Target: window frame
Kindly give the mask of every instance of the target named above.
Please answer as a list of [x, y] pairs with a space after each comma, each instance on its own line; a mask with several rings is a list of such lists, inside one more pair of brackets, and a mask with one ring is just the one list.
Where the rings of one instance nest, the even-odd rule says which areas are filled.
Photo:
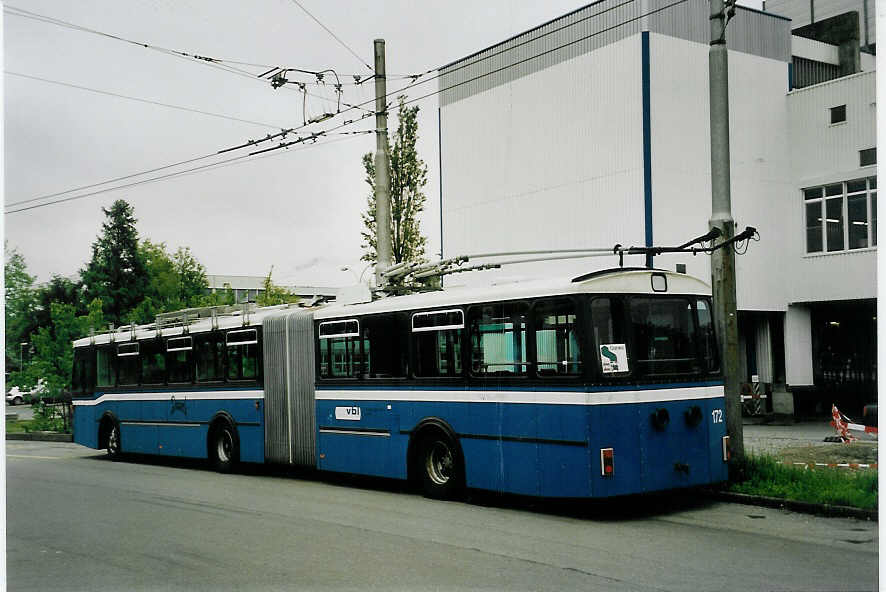
[[[529, 342], [526, 348], [532, 364], [530, 374], [532, 378], [548, 382], [573, 382], [587, 379], [591, 374], [589, 367], [592, 363], [589, 359], [588, 337], [586, 331], [587, 324], [590, 320], [590, 314], [585, 312], [585, 305], [590, 306], [590, 298], [578, 298], [572, 295], [560, 295], [541, 297], [533, 300], [530, 307], [528, 324]], [[575, 317], [574, 325], [579, 356], [580, 371], [574, 374], [562, 375], [540, 375], [539, 370], [537, 335], [538, 327], [536, 313], [539, 308], [546, 305], [553, 305], [566, 302], [572, 305]]]
[[[630, 321], [629, 298], [632, 294], [622, 293], [596, 293], [587, 295], [585, 306], [588, 312], [586, 322], [587, 332], [585, 343], [590, 357], [588, 364], [589, 369], [588, 374], [593, 380], [603, 383], [626, 382], [632, 381], [635, 374], [635, 370], [632, 341], [629, 327]], [[597, 341], [594, 333], [593, 304], [594, 300], [610, 300], [610, 318], [617, 319], [621, 323], [622, 340], [625, 346], [628, 363], [628, 370], [622, 372], [604, 373], [600, 356], [600, 345]], [[621, 314], [617, 316], [612, 315], [612, 302], [617, 302]]]
[[[258, 327], [249, 327], [240, 329], [232, 329], [224, 332], [224, 348], [223, 381], [229, 383], [248, 383], [261, 382], [263, 370], [263, 355]], [[255, 375], [251, 377], [240, 377], [232, 378], [230, 373], [231, 369], [230, 366], [231, 360], [230, 349], [236, 347], [247, 347], [251, 345], [255, 345]], [[251, 340], [230, 342], [230, 335], [248, 334], [253, 333], [255, 337]], [[237, 374], [242, 374], [242, 366]]]
[[[317, 322], [315, 342], [315, 376], [322, 381], [354, 381], [362, 379], [365, 370], [365, 354], [363, 344], [364, 340], [361, 331], [360, 319], [356, 317], [333, 319]], [[347, 376], [333, 376], [331, 371], [333, 362], [330, 339], [344, 338], [356, 340], [359, 350], [359, 365], [353, 375]], [[335, 333], [322, 335], [322, 329], [323, 325], [345, 324], [346, 323], [356, 323], [356, 332]], [[322, 370], [322, 359], [325, 347], [329, 362], [329, 375], [323, 375]]]
[[[655, 294], [626, 294], [624, 311], [626, 316], [625, 337], [628, 343], [627, 347], [629, 363], [630, 375], [639, 381], [654, 383], [667, 381], [675, 378], [698, 377], [706, 377], [712, 373], [704, 365], [700, 350], [700, 334], [697, 310], [697, 295], [679, 293], [671, 294], [653, 293]], [[690, 340], [694, 353], [696, 369], [684, 372], [666, 372], [651, 374], [639, 371], [638, 365], [639, 360], [636, 354], [637, 347], [634, 341], [633, 319], [632, 308], [633, 301], [638, 299], [655, 300], [683, 300], [689, 304], [691, 320], [693, 325]], [[711, 310], [712, 317], [713, 321], [713, 310]]]
[[[417, 380], [463, 382], [471, 376], [467, 369], [466, 354], [470, 347], [467, 325], [467, 318], [466, 307], [454, 308], [450, 306], [442, 309], [420, 309], [409, 312], [408, 336], [409, 358], [409, 378]], [[423, 375], [415, 374], [419, 367], [416, 344], [416, 334], [440, 333], [445, 331], [459, 331], [461, 343], [459, 355], [457, 356], [460, 367], [460, 373], [441, 376]], [[414, 321], [417, 316], [429, 316], [434, 314], [459, 312], [461, 316], [461, 325], [441, 325], [415, 328]], [[453, 363], [457, 359], [453, 356]]]
[[[139, 342], [139, 385], [150, 387], [160, 387], [164, 386], [168, 383], [167, 378], [167, 361], [165, 342], [160, 338], [152, 338]], [[142, 355], [141, 346], [143, 342], [147, 350], [151, 350], [153, 345], [160, 345], [156, 351], [146, 353], [154, 354], [158, 353], [162, 354], [163, 360], [163, 372], [161, 382], [146, 382], [144, 365], [148, 359]]]
[[[486, 382], [493, 381], [525, 381], [534, 377], [534, 344], [531, 338], [532, 301], [524, 299], [515, 299], [513, 300], [502, 300], [474, 303], [466, 307], [466, 326], [467, 340], [465, 350], [466, 366], [466, 376], [473, 380]], [[524, 362], [519, 362], [504, 364], [509, 366], [520, 365], [526, 368], [524, 374], [504, 375], [497, 375], [479, 374], [474, 371], [473, 364], [473, 337], [471, 326], [473, 319], [474, 311], [481, 310], [487, 306], [512, 306], [515, 305], [525, 305], [525, 344], [526, 355]]]
[[[837, 105], [829, 108], [830, 120], [830, 126], [836, 125], [843, 124], [847, 122], [847, 114], [848, 112], [846, 103], [841, 105]], [[835, 115], [839, 116], [840, 113], [842, 108], [842, 119], [835, 120]]]
[[[173, 384], [177, 385], [192, 384], [196, 382], [196, 358], [194, 354], [194, 341], [192, 335], [183, 335], [174, 337], [170, 336], [165, 341], [167, 361], [166, 362], [167, 384]], [[173, 357], [169, 355], [182, 351], [186, 351], [191, 352], [190, 361], [188, 364], [189, 375], [189, 379], [184, 381], [173, 381], [170, 370], [170, 359]], [[183, 341], [187, 340], [189, 345], [186, 347], [170, 347], [171, 342], [176, 341]]]
[[[95, 389], [112, 389], [116, 387], [117, 381], [117, 361], [116, 348], [114, 348], [112, 343], [99, 345], [95, 347], [95, 353], [94, 357], [95, 365]], [[108, 384], [99, 384], [99, 368], [98, 366], [99, 352], [106, 354], [106, 359], [108, 363]]]
[[[206, 342], [214, 344], [220, 343], [222, 346], [220, 350], [221, 354], [221, 375], [208, 380], [202, 380], [198, 379], [198, 365], [199, 361], [196, 352], [193, 362], [193, 382], [197, 385], [205, 385], [220, 384], [226, 382], [227, 372], [227, 347], [220, 331], [216, 331], [218, 330], [196, 334], [193, 336], [199, 339], [205, 339]], [[197, 352], [196, 344], [192, 340], [192, 348]]]
[[[138, 387], [141, 383], [141, 372], [140, 345], [138, 341], [131, 341], [116, 344], [115, 357], [119, 362], [114, 365], [115, 371], [115, 386], [127, 388]], [[119, 359], [124, 358], [133, 357], [134, 355], [137, 359], [135, 364], [136, 370], [135, 382], [127, 383], [121, 383], [120, 378], [120, 366]], [[135, 351], [131, 352], [121, 353], [121, 349], [129, 346], [135, 346]]]
[[[876, 175], [871, 175], [800, 189], [803, 201], [804, 241], [804, 256], [814, 256], [862, 251], [877, 248], [876, 233], [876, 211], [875, 202], [877, 194]], [[866, 234], [864, 246], [853, 247], [851, 238], [854, 221], [850, 219], [850, 199], [854, 201], [863, 196], [864, 200]], [[842, 245], [838, 248], [830, 248], [828, 243], [829, 231], [828, 202], [832, 202], [840, 199], [840, 230], [842, 234]], [[821, 218], [820, 235], [818, 239], [821, 249], [809, 251], [809, 205], [814, 205]], [[864, 182], [864, 189], [850, 191], [849, 184]], [[828, 195], [828, 189], [840, 186], [840, 193]], [[817, 196], [807, 197], [810, 193], [818, 192]]]

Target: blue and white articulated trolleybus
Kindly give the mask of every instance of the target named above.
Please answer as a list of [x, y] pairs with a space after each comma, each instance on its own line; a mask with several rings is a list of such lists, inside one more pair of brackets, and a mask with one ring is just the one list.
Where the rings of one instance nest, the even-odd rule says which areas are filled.
[[646, 269], [616, 269], [560, 281], [529, 282], [478, 289], [464, 288], [385, 298], [361, 304], [294, 305], [235, 311], [197, 310], [147, 326], [129, 327], [79, 340], [74, 344], [75, 442], [110, 453], [143, 453], [208, 459], [222, 472], [239, 462], [291, 464], [320, 470], [412, 480], [430, 497], [454, 497], [465, 487], [547, 497], [603, 497], [688, 487], [724, 481], [727, 477], [728, 439], [725, 432], [724, 397], [708, 285], [687, 275]]

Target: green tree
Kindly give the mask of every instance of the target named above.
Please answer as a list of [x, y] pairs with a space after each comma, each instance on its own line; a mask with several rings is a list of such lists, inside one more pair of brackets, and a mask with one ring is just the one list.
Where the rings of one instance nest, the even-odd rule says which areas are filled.
[[89, 334], [90, 330], [97, 332], [103, 331], [104, 319], [102, 311], [102, 301], [95, 299], [88, 305], [86, 314], [78, 316], [73, 305], [57, 302], [51, 302], [51, 326], [40, 327], [32, 337], [31, 342], [34, 352], [31, 362], [24, 372], [23, 383], [29, 386], [36, 384], [37, 380], [42, 379], [48, 388], [48, 395], [55, 396], [70, 389], [73, 358], [72, 342]]
[[[393, 263], [424, 260], [427, 239], [421, 234], [419, 216], [423, 210], [426, 199], [423, 189], [427, 182], [427, 166], [416, 152], [416, 142], [418, 138], [418, 106], [406, 107], [405, 96], [398, 96], [398, 125], [395, 135], [393, 148], [389, 147], [391, 158], [391, 218], [389, 222], [391, 229]], [[373, 153], [366, 153], [362, 160], [371, 192], [367, 200], [367, 210], [362, 216], [365, 229], [361, 234], [365, 252], [361, 259], [373, 263], [377, 261], [376, 176]]]
[[5, 246], [5, 263], [4, 268], [5, 290], [5, 334], [6, 368], [18, 368], [20, 364], [20, 344], [29, 341], [30, 335], [34, 329], [33, 319], [37, 306], [36, 292], [34, 286], [34, 277], [28, 274], [25, 259], [16, 249], [10, 249], [8, 243]]
[[258, 295], [256, 302], [259, 306], [271, 306], [281, 304], [285, 304], [298, 302], [300, 298], [287, 289], [283, 287], [273, 284], [272, 279], [273, 265], [263, 283], [263, 292]]
[[189, 248], [179, 248], [173, 256], [168, 253], [165, 243], [155, 243], [146, 239], [139, 243], [138, 252], [145, 266], [148, 277], [148, 285], [144, 298], [127, 316], [135, 323], [147, 323], [153, 321], [157, 314], [200, 305], [208, 286], [204, 268], [191, 253]]
[[208, 288], [208, 283], [204, 267], [192, 254], [189, 247], [179, 247], [172, 259], [178, 281], [179, 299], [186, 307], [198, 306]]
[[106, 218], [100, 234], [92, 247], [92, 259], [80, 273], [88, 301], [98, 298], [103, 302], [105, 314], [108, 320], [118, 325], [128, 320], [127, 314], [143, 300], [149, 281], [147, 269], [138, 249], [138, 236], [133, 209], [128, 203], [122, 200], [116, 200], [109, 209], [102, 208]]
[[59, 275], [53, 275], [48, 283], [40, 286], [36, 290], [37, 308], [34, 314], [34, 328], [51, 326], [51, 304], [55, 302], [73, 305], [78, 315], [86, 314], [86, 304], [83, 299], [82, 284]]

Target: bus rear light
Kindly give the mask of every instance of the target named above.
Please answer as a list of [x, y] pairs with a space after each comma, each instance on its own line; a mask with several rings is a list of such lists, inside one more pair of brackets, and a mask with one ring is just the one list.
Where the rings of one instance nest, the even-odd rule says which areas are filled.
[[601, 462], [601, 475], [605, 477], [610, 477], [614, 475], [614, 448], [605, 448], [600, 450]]
[[729, 436], [724, 436], [722, 439], [722, 445], [723, 461], [728, 462], [731, 458], [731, 451], [730, 440]]

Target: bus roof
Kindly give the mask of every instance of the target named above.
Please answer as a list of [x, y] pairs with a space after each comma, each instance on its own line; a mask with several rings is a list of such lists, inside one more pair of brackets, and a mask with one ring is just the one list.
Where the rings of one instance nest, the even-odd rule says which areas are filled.
[[711, 295], [710, 286], [698, 278], [669, 271], [642, 268], [628, 269], [617, 268], [593, 273], [566, 280], [561, 278], [517, 282], [479, 287], [457, 287], [431, 292], [383, 298], [370, 302], [358, 304], [331, 303], [311, 308], [301, 308], [297, 304], [266, 307], [210, 318], [197, 319], [185, 326], [180, 324], [159, 329], [153, 324], [136, 327], [125, 326], [114, 331], [80, 339], [74, 342], [74, 347], [113, 342], [124, 342], [155, 337], [207, 332], [214, 328], [223, 329], [259, 326], [265, 318], [290, 313], [294, 310], [312, 310], [316, 319], [337, 318], [387, 312], [456, 306], [493, 301], [546, 297], [575, 294], [599, 293], [653, 294], [662, 292], [653, 290], [651, 276], [655, 274], [666, 278], [666, 294]]

